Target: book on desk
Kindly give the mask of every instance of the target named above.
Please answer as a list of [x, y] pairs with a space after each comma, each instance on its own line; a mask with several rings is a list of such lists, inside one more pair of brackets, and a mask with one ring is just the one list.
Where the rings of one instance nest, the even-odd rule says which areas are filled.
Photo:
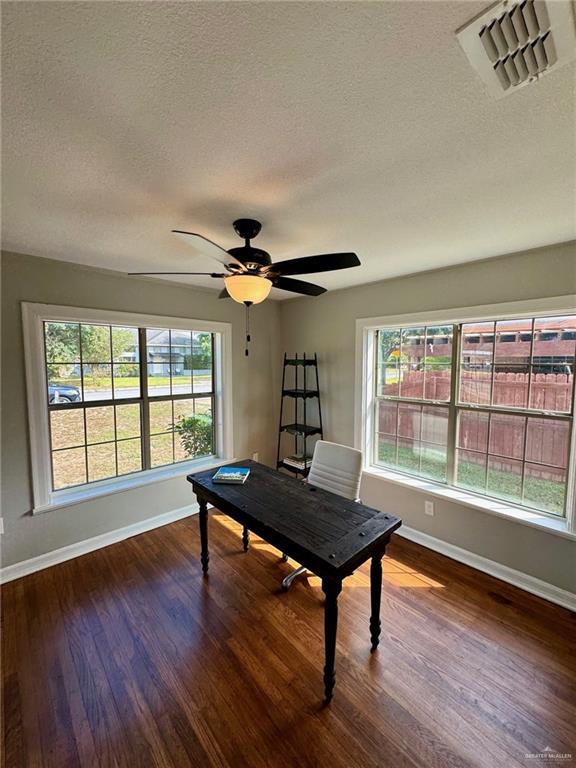
[[250, 469], [243, 467], [221, 467], [214, 475], [212, 479], [214, 483], [243, 484], [250, 473]]

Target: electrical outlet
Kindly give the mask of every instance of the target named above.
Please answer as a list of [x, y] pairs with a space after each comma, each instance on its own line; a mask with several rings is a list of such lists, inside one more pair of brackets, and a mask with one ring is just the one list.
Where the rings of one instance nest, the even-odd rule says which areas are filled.
[[4, 524], [3, 517], [0, 517], [0, 534], [1, 536], [4, 532]]
[[252, 459], [255, 461], [259, 461], [259, 454], [258, 452], [254, 452], [252, 455]]
[[430, 516], [434, 516], [434, 504], [432, 501], [426, 500], [424, 506], [424, 510], [425, 514]]

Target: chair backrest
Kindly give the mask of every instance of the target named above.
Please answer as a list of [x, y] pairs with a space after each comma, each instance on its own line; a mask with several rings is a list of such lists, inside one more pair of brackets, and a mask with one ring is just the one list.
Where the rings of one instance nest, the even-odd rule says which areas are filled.
[[320, 440], [316, 442], [311, 467], [306, 481], [310, 484], [352, 500], [358, 500], [361, 476], [362, 460], [362, 454], [359, 450], [327, 441]]

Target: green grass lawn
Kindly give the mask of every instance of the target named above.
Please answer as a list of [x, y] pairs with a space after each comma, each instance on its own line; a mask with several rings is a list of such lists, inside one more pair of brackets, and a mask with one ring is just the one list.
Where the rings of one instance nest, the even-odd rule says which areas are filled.
[[[111, 390], [112, 384], [111, 376], [85, 375], [84, 380], [85, 389], [90, 390]], [[140, 378], [137, 376], [126, 376], [124, 377], [114, 377], [114, 385], [115, 389], [140, 387]], [[155, 376], [148, 379], [150, 389], [170, 386], [170, 376]], [[65, 379], [50, 379], [51, 385], [74, 386], [81, 390], [81, 381], [80, 377]], [[211, 374], [198, 374], [193, 377], [194, 385], [205, 384], [211, 385]], [[189, 376], [176, 376], [172, 378], [176, 385], [180, 384], [184, 385], [191, 381]]]
[[[84, 409], [65, 409], [51, 411], [50, 418], [54, 483], [55, 489], [72, 486], [142, 470], [140, 404], [118, 404], [85, 408], [86, 422], [84, 427]], [[207, 397], [194, 400], [157, 401], [150, 404], [150, 427], [152, 434], [150, 439], [151, 461], [152, 467], [162, 466], [191, 458], [187, 453], [178, 433], [173, 433], [172, 424], [181, 416], [211, 412], [211, 398]]]
[[[560, 515], [564, 513], [565, 493], [564, 482], [527, 476], [524, 482], [524, 499], [521, 501], [521, 479], [519, 475], [509, 472], [490, 469], [486, 478], [486, 467], [469, 461], [459, 460], [457, 470], [457, 483], [459, 487], [505, 500], [521, 503], [526, 506]], [[420, 464], [419, 456], [408, 447], [399, 446], [397, 458], [395, 446], [380, 442], [378, 453], [379, 460], [382, 464], [409, 473], [444, 482], [446, 481], [446, 467], [445, 456], [442, 452], [427, 449]]]

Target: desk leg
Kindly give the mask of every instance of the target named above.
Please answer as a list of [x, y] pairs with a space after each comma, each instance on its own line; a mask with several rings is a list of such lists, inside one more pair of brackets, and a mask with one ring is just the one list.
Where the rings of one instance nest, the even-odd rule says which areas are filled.
[[242, 540], [243, 548], [244, 552], [247, 552], [249, 548], [249, 531], [247, 527], [243, 526], [242, 536]]
[[322, 579], [322, 588], [325, 594], [325, 609], [324, 613], [325, 625], [325, 657], [324, 678], [325, 700], [328, 704], [332, 699], [335, 682], [335, 657], [337, 628], [338, 608], [337, 604], [338, 596], [342, 588], [342, 583], [340, 580]]
[[382, 564], [383, 552], [372, 556], [370, 573], [371, 581], [371, 611], [370, 624], [371, 646], [371, 653], [375, 650], [379, 643], [379, 638], [381, 630], [380, 613], [382, 578]]
[[201, 544], [201, 560], [203, 573], [206, 575], [208, 571], [209, 556], [208, 547], [208, 531], [207, 527], [208, 521], [208, 512], [207, 503], [204, 499], [198, 498], [199, 508], [199, 520]]

